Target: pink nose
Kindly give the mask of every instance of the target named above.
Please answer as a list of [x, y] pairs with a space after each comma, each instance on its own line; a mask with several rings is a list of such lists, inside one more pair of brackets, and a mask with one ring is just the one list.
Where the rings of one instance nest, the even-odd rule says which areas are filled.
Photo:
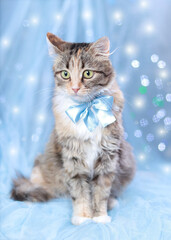
[[79, 88], [72, 88], [72, 90], [76, 93], [81, 89]]

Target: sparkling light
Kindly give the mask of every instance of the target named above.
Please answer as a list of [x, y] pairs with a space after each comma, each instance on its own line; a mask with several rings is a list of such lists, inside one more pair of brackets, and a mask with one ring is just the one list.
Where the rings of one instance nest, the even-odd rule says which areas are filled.
[[155, 29], [153, 24], [151, 23], [145, 23], [143, 27], [145, 32], [149, 34], [153, 33]]
[[162, 69], [166, 67], [166, 63], [164, 61], [160, 60], [157, 64], [158, 67]]
[[85, 10], [84, 12], [83, 10], [82, 17], [84, 20], [91, 20], [92, 18], [92, 12], [87, 10]]
[[45, 120], [45, 115], [41, 114], [40, 113], [37, 117], [38, 121], [40, 122], [44, 122]]
[[137, 51], [137, 49], [135, 45], [133, 44], [127, 44], [125, 47], [125, 53], [128, 55], [134, 55]]
[[58, 21], [62, 19], [61, 13], [60, 15], [59, 13], [55, 15], [55, 17]]
[[6, 38], [3, 38], [1, 41], [1, 45], [6, 48], [10, 46], [10, 40]]
[[167, 102], [171, 102], [171, 93], [167, 93], [169, 94], [166, 94], [166, 100]]
[[138, 156], [138, 159], [143, 162], [146, 158], [145, 154], [144, 153], [140, 153]]
[[142, 75], [141, 78], [141, 84], [146, 87], [149, 86], [149, 82], [150, 84], [148, 77], [146, 75]]
[[118, 75], [118, 78], [119, 82], [123, 83], [127, 82], [128, 78], [127, 79], [126, 75]]
[[151, 57], [151, 61], [154, 63], [158, 62], [159, 58], [160, 57], [156, 54], [153, 54]]
[[11, 156], [16, 156], [18, 153], [18, 149], [16, 147], [12, 146], [11, 148], [10, 146], [9, 153]]
[[164, 136], [167, 134], [167, 130], [165, 128], [161, 127], [157, 129], [157, 131], [158, 135], [163, 137]]
[[141, 63], [137, 60], [133, 60], [131, 63], [132, 67], [135, 68], [139, 68], [140, 64]]
[[143, 0], [141, 1], [140, 2], [140, 7], [145, 8], [147, 8], [149, 3], [147, 1]]
[[159, 76], [162, 78], [167, 78], [168, 76], [168, 71], [166, 70], [162, 70], [159, 72]]
[[19, 107], [15, 106], [14, 106], [12, 110], [14, 114], [18, 114], [20, 110]]
[[137, 130], [134, 132], [134, 136], [138, 138], [140, 138], [142, 135], [142, 131], [141, 130]]
[[154, 139], [154, 135], [150, 133], [148, 134], [147, 134], [146, 138], [148, 142], [152, 142]]
[[114, 20], [117, 25], [122, 25], [123, 14], [120, 10], [116, 10], [113, 14], [113, 16]]
[[31, 18], [31, 22], [34, 26], [35, 25], [39, 24], [39, 18], [35, 16]]
[[28, 82], [33, 83], [36, 81], [36, 77], [32, 75], [31, 75], [29, 76], [28, 77]]
[[159, 151], [164, 151], [166, 149], [166, 145], [162, 142], [160, 143], [159, 143], [158, 147]]
[[134, 104], [136, 108], [143, 108], [145, 105], [145, 99], [143, 97], [137, 96], [139, 97], [135, 97], [134, 100]]
[[162, 167], [164, 173], [167, 173], [165, 174], [171, 173], [171, 166], [170, 165], [166, 165]]

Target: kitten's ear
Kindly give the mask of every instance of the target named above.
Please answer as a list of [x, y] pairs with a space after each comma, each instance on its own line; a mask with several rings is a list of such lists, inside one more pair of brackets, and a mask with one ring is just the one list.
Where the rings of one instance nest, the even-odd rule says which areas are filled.
[[54, 55], [59, 54], [63, 52], [65, 48], [66, 42], [61, 39], [53, 34], [48, 32], [47, 35], [47, 40], [49, 52], [49, 55], [52, 55], [50, 56]]
[[110, 47], [110, 42], [108, 38], [109, 37], [102, 37], [92, 44], [89, 50], [90, 50], [90, 49], [94, 51], [96, 55], [102, 55], [107, 56], [109, 55]]

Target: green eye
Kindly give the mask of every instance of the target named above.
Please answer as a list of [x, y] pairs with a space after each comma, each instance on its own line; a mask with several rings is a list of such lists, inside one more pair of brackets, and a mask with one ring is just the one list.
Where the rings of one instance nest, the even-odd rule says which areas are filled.
[[65, 70], [61, 72], [61, 75], [63, 79], [69, 79], [70, 77], [70, 73], [67, 71]]
[[92, 78], [94, 74], [93, 71], [89, 70], [85, 70], [87, 71], [84, 71], [83, 76], [88, 79]]

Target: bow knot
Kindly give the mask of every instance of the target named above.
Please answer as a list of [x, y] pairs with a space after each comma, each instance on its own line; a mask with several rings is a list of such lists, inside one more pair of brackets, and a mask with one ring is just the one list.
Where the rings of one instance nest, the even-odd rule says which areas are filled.
[[104, 127], [114, 122], [116, 119], [112, 112], [113, 100], [113, 96], [110, 96], [104, 95], [99, 97], [98, 97], [91, 101], [90, 102], [82, 103], [78, 105], [71, 106], [65, 111], [68, 116], [75, 124], [81, 119], [83, 120], [88, 130], [92, 132], [99, 124], [99, 123]]

